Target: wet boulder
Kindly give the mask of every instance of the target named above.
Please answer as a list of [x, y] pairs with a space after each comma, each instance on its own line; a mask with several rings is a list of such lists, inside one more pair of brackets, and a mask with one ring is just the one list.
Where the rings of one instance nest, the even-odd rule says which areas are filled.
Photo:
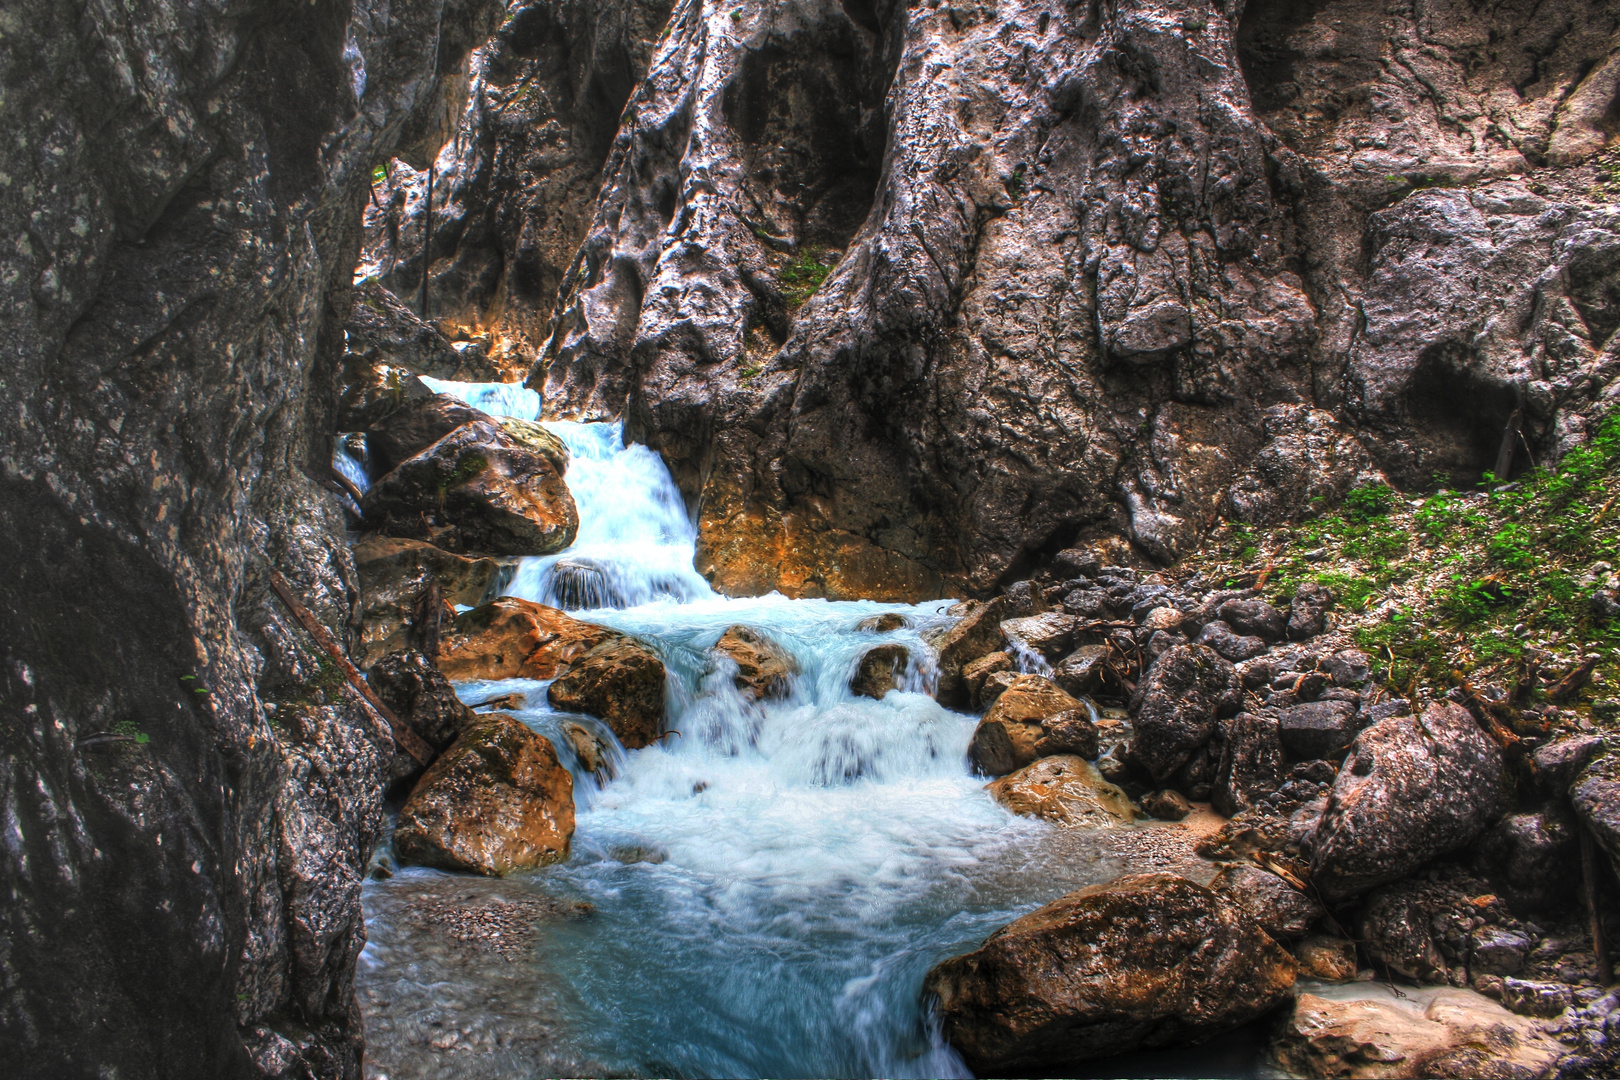
[[1228, 661], [1237, 662], [1249, 660], [1266, 652], [1268, 644], [1258, 636], [1237, 634], [1225, 621], [1215, 620], [1206, 624], [1200, 631], [1196, 639], [1197, 644], [1209, 647]]
[[1485, 832], [1476, 844], [1474, 864], [1515, 910], [1525, 913], [1562, 909], [1574, 901], [1570, 884], [1580, 873], [1577, 827], [1569, 812], [1556, 801], [1537, 811], [1508, 815]]
[[436, 751], [442, 751], [474, 717], [473, 711], [460, 700], [450, 682], [437, 667], [415, 649], [387, 655], [366, 671], [366, 681], [388, 708]]
[[1311, 760], [1336, 758], [1349, 746], [1355, 735], [1357, 712], [1354, 706], [1342, 701], [1317, 701], [1282, 709], [1277, 713], [1277, 727], [1282, 746], [1293, 760]]
[[1088, 759], [1097, 756], [1098, 734], [1085, 705], [1042, 676], [1024, 675], [1016, 677], [1006, 691], [1002, 693], [976, 727], [967, 752], [976, 770], [985, 775], [1000, 776], [1020, 769], [1041, 757], [1056, 754], [1077, 754]]
[[493, 422], [481, 420], [464, 424], [398, 466], [374, 484], [361, 503], [368, 521], [379, 523], [387, 533], [423, 539], [455, 552], [494, 555], [541, 555], [561, 550], [573, 542], [578, 528], [577, 508], [560, 475], [546, 458], [514, 442]]
[[909, 651], [905, 646], [897, 644], [886, 644], [870, 649], [861, 657], [850, 685], [851, 691], [857, 695], [881, 700], [890, 691], [899, 687], [908, 665], [910, 656]]
[[1070, 651], [1073, 645], [1076, 617], [1060, 612], [1046, 612], [1041, 614], [1002, 621], [1000, 627], [1002, 637], [1011, 644], [1020, 645], [1030, 652], [1038, 654], [1049, 661], [1055, 661]]
[[1364, 997], [1344, 999], [1302, 993], [1272, 1045], [1276, 1060], [1294, 1075], [1386, 1080], [1416, 1080], [1422, 1078], [1473, 1078], [1480, 1080], [1519, 1080], [1549, 1075], [1565, 1049], [1530, 1019], [1512, 1014], [1500, 1005], [1470, 990], [1450, 989], [1427, 995], [1407, 995], [1397, 999], [1374, 987]]
[[1291, 601], [1286, 633], [1291, 641], [1304, 641], [1326, 632], [1328, 613], [1333, 603], [1333, 595], [1326, 587], [1313, 583], [1306, 583], [1299, 586]]
[[1284, 782], [1284, 756], [1278, 721], [1274, 715], [1243, 712], [1222, 723], [1223, 735], [1221, 753], [1211, 787], [1211, 803], [1220, 814], [1230, 817], [1258, 804], [1260, 800], [1278, 790]]
[[666, 669], [662, 661], [650, 650], [628, 637], [616, 636], [589, 649], [548, 687], [548, 703], [560, 711], [583, 713], [604, 720], [626, 749], [639, 749], [652, 743], [662, 734], [664, 722]]
[[609, 741], [599, 733], [576, 721], [565, 721], [560, 725], [582, 768], [600, 776], [611, 774], [612, 750]]
[[1308, 838], [1312, 880], [1327, 900], [1342, 899], [1410, 873], [1428, 861], [1470, 844], [1497, 816], [1505, 798], [1502, 755], [1463, 708], [1449, 703], [1434, 704], [1420, 717], [1389, 718], [1359, 733], [1333, 785], [1326, 806], [1314, 831]]
[[995, 670], [985, 676], [974, 697], [977, 708], [983, 711], [988, 711], [1005, 691], [1024, 674], [1010, 666], [1006, 668]]
[[497, 423], [494, 418], [452, 396], [440, 393], [422, 401], [408, 403], [393, 411], [366, 430], [367, 446], [377, 473], [385, 474], [465, 424], [477, 421]]
[[550, 742], [514, 718], [498, 712], [478, 715], [420, 779], [401, 810], [394, 838], [395, 848], [402, 861], [449, 870], [498, 876], [566, 859], [574, 824], [573, 777], [560, 763]]
[[432, 399], [435, 393], [413, 373], [402, 367], [385, 363], [368, 363], [352, 357], [345, 373], [346, 388], [339, 401], [336, 426], [339, 431], [366, 432], [400, 409], [414, 407]]
[[387, 289], [373, 280], [355, 286], [353, 308], [344, 329], [348, 350], [358, 357], [385, 360], [416, 373], [440, 378], [479, 381], [500, 379], [501, 373], [480, 354], [472, 350], [458, 351], [442, 331], [431, 321], [425, 320]]
[[1144, 873], [1069, 894], [994, 932], [977, 951], [939, 963], [925, 978], [924, 991], [936, 997], [945, 1037], [978, 1075], [1012, 1075], [1057, 1071], [1076, 1061], [1131, 1051], [1199, 1042], [1260, 1017], [1287, 1000], [1297, 970], [1292, 957], [1241, 912], [1229, 898], [1177, 875]]
[[1268, 642], [1280, 641], [1286, 634], [1287, 618], [1272, 605], [1259, 598], [1240, 598], [1228, 600], [1221, 604], [1217, 612], [1218, 619], [1225, 622], [1236, 634], [1259, 637]]
[[1563, 739], [1538, 748], [1534, 755], [1537, 778], [1547, 795], [1558, 797], [1568, 794], [1577, 777], [1604, 748], [1603, 740], [1594, 734]]
[[1322, 661], [1322, 670], [1331, 680], [1334, 686], [1340, 688], [1353, 688], [1363, 686], [1368, 680], [1371, 673], [1371, 663], [1369, 657], [1359, 649], [1344, 649], [1330, 655]]
[[1210, 649], [1196, 644], [1172, 647], [1155, 662], [1142, 679], [1133, 702], [1136, 732], [1132, 750], [1133, 759], [1158, 783], [1163, 784], [1199, 750], [1209, 742], [1217, 727], [1219, 718], [1236, 712], [1242, 700], [1236, 671], [1229, 662]]
[[967, 688], [970, 700], [982, 708], [988, 707], [988, 702], [982, 696], [986, 680], [997, 673], [1015, 671], [1016, 666], [1011, 654], [1005, 651], [996, 651], [973, 661], [962, 669], [962, 678]]
[[1510, 913], [1484, 882], [1449, 864], [1435, 871], [1384, 885], [1368, 893], [1357, 910], [1357, 937], [1370, 958], [1403, 977], [1417, 982], [1462, 983], [1475, 962], [1475, 933], [1518, 929]]
[[373, 536], [360, 541], [353, 550], [361, 597], [361, 666], [369, 665], [383, 656], [413, 646], [412, 624], [418, 605], [431, 585], [437, 582], [442, 600], [447, 604], [477, 605], [491, 589], [502, 567], [494, 559], [462, 557], [421, 541]]
[[563, 441], [540, 423], [512, 417], [491, 417], [508, 437], [523, 447], [540, 455], [550, 462], [559, 476], [565, 476], [572, 457]]
[[1227, 895], [1244, 914], [1277, 940], [1286, 941], [1301, 937], [1326, 913], [1322, 905], [1274, 873], [1246, 863], [1237, 863], [1222, 869], [1211, 882], [1210, 887]]
[[875, 633], [886, 633], [905, 628], [911, 625], [910, 621], [905, 615], [894, 612], [885, 612], [861, 620], [857, 625], [856, 630]]
[[790, 690], [792, 677], [798, 673], [798, 664], [784, 648], [764, 635], [746, 626], [736, 625], [726, 630], [711, 651], [714, 656], [727, 658], [735, 664], [737, 669], [733, 679], [735, 685], [749, 700], [776, 699], [786, 697]]
[[1003, 643], [1000, 625], [1006, 605], [1004, 598], [998, 597], [986, 602], [970, 602], [956, 624], [947, 629], [935, 642], [938, 674], [936, 699], [948, 708], [963, 709], [971, 707], [972, 703], [963, 675], [963, 669], [974, 660], [1000, 649]]
[[1105, 780], [1095, 767], [1076, 755], [1056, 755], [1047, 757], [990, 783], [986, 788], [995, 800], [1014, 814], [1037, 817], [1071, 827], [1100, 828], [1133, 822], [1134, 816], [1131, 801], [1124, 791]]
[[1107, 645], [1094, 644], [1082, 646], [1063, 659], [1054, 670], [1053, 679], [1065, 691], [1076, 696], [1083, 696], [1096, 692], [1101, 686], [1109, 652]]
[[441, 640], [439, 667], [449, 679], [457, 681], [521, 678], [550, 681], [565, 672], [573, 662], [604, 642], [622, 637], [618, 632], [573, 618], [555, 608], [512, 597], [502, 597], [458, 615]]

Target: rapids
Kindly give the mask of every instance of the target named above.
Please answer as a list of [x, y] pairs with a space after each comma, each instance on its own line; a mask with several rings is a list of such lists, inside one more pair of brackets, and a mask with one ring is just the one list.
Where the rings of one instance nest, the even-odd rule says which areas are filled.
[[[624, 444], [618, 424], [547, 422], [573, 454], [566, 477], [582, 518], [577, 543], [561, 555], [521, 560], [505, 591], [635, 635], [658, 651], [669, 671], [668, 739], [630, 755], [618, 749], [603, 777], [583, 771], [546, 700], [544, 682], [462, 683], [457, 692], [471, 704], [516, 691], [527, 695], [519, 718], [550, 738], [576, 777], [577, 830], [565, 864], [494, 883], [410, 868], [365, 884], [369, 940], [359, 971], [373, 1076], [966, 1076], [962, 1063], [931, 1028], [918, 994], [926, 969], [1049, 899], [1121, 872], [1092, 835], [1013, 816], [992, 801], [964, 758], [975, 720], [940, 707], [928, 693], [934, 672], [923, 632], [943, 622], [948, 600], [912, 605], [717, 596], [691, 567], [696, 531], [666, 467], [647, 447]], [[746, 702], [707, 654], [728, 625], [760, 630], [792, 653], [800, 670], [785, 701]], [[541, 928], [518, 956], [483, 951], [424, 928], [447, 903], [519, 912]], [[848, 682], [864, 650], [885, 640], [906, 644], [913, 658], [904, 687], [878, 701], [851, 695]], [[429, 381], [483, 409], [537, 416], [539, 398], [519, 388]], [[900, 612], [910, 625], [887, 635], [857, 629], [862, 620], [880, 612]], [[568, 716], [606, 735], [597, 720]]]

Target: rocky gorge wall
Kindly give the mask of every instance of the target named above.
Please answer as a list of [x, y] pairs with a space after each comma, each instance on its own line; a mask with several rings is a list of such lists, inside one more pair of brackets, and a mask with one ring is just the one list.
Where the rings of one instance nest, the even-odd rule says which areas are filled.
[[338, 672], [268, 590], [267, 571], [277, 568], [327, 628], [346, 641], [358, 597], [339, 496], [328, 489], [338, 369], [369, 172], [385, 156], [442, 141], [444, 101], [471, 49], [493, 30], [498, 8], [487, 2], [411, 3], [157, 0], [119, 5], [9, 4], [0, 67], [7, 134], [0, 155], [3, 434], [0, 438], [0, 747], [0, 884], [0, 1037], [9, 1076], [358, 1076], [362, 1037], [351, 981], [363, 935], [358, 884], [379, 829], [388, 732], [346, 695]]
[[[1510, 470], [1567, 448], [1611, 380], [1618, 224], [1591, 160], [1615, 128], [1619, 13], [1610, 5], [1543, 3], [1006, 3], [962, 5], [806, 0], [785, 4], [677, 4], [668, 16], [637, 4], [521, 4], [479, 64], [458, 136], [438, 162], [443, 213], [432, 250], [431, 307], [535, 360], [528, 377], [554, 416], [617, 417], [665, 456], [701, 520], [701, 568], [728, 592], [911, 597], [988, 592], [1067, 544], [1127, 535], [1139, 557], [1163, 563], [1189, 551], [1218, 515], [1262, 523], [1286, 519], [1379, 473], [1404, 486], [1477, 479], [1508, 445]], [[421, 287], [421, 176], [401, 172], [368, 214], [368, 261], [404, 290]], [[605, 92], [639, 72], [610, 147], [601, 143]], [[605, 153], [597, 183], [580, 182]]]

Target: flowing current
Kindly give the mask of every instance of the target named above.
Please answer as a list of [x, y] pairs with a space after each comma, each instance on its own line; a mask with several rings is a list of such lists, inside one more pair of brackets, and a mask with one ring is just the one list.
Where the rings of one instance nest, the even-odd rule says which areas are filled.
[[[360, 975], [372, 1077], [592, 1075], [677, 1076], [966, 1076], [962, 1063], [931, 1027], [919, 994], [925, 971], [1042, 903], [1118, 872], [1089, 835], [1010, 815], [990, 798], [964, 758], [975, 720], [933, 702], [927, 630], [946, 623], [945, 601], [911, 605], [717, 596], [692, 566], [696, 532], [666, 467], [647, 447], [623, 444], [618, 424], [549, 422], [573, 455], [566, 478], [582, 519], [577, 542], [561, 555], [521, 560], [505, 591], [632, 634], [659, 652], [668, 670], [668, 739], [630, 754], [615, 746], [611, 779], [584, 771], [559, 726], [565, 719], [611, 736], [596, 720], [555, 714], [545, 703], [545, 684], [520, 680], [462, 684], [457, 691], [470, 705], [513, 692], [526, 696], [519, 718], [550, 738], [576, 777], [577, 828], [567, 862], [496, 883], [408, 867], [366, 885], [369, 937]], [[708, 651], [733, 624], [751, 627], [790, 651], [800, 670], [785, 701], [747, 703]], [[913, 659], [903, 687], [878, 701], [853, 695], [847, 686], [863, 652], [885, 641], [907, 645]], [[539, 398], [517, 387], [431, 382], [487, 411], [536, 418]], [[858, 629], [863, 619], [898, 612], [910, 625], [887, 633]]]

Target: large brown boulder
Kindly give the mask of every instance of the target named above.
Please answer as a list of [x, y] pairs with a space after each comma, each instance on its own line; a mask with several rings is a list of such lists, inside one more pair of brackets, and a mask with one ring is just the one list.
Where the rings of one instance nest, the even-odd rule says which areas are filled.
[[1133, 823], [1135, 809], [1124, 791], [1105, 780], [1095, 767], [1077, 755], [1058, 755], [1043, 758], [1024, 768], [989, 784], [987, 789], [995, 800], [1013, 813], [1040, 818], [1073, 827], [1098, 828]]
[[728, 658], [737, 665], [734, 684], [750, 700], [785, 697], [791, 688], [791, 679], [799, 670], [795, 659], [776, 642], [748, 627], [737, 625], [727, 629], [711, 651], [715, 656]]
[[431, 584], [438, 582], [442, 599], [448, 604], [475, 605], [484, 599], [502, 566], [494, 559], [462, 557], [422, 541], [374, 536], [362, 540], [352, 549], [360, 583], [362, 618], [361, 641], [361, 666], [369, 665], [385, 655], [413, 646], [410, 623], [418, 603]]
[[1071, 651], [1074, 642], [1075, 628], [1078, 621], [1075, 616], [1061, 612], [1049, 612], [1001, 621], [999, 628], [1006, 642], [1018, 644], [1050, 661], [1056, 661]]
[[970, 662], [1000, 649], [1003, 642], [1000, 624], [1006, 605], [1005, 597], [998, 597], [986, 602], [971, 602], [960, 619], [935, 641], [938, 677], [935, 697], [941, 704], [954, 709], [971, 708], [972, 701], [962, 671]]
[[[367, 682], [388, 708], [437, 752], [446, 748], [475, 717], [473, 711], [460, 701], [448, 679], [421, 653], [413, 649], [388, 655], [375, 663], [366, 673]], [[393, 772], [408, 777], [418, 766], [404, 751], [396, 751]]]
[[432, 445], [464, 424], [476, 421], [495, 422], [494, 418], [450, 395], [438, 393], [425, 400], [409, 402], [392, 411], [367, 429], [367, 446], [375, 473], [386, 473]]
[[565, 859], [574, 826], [573, 781], [549, 742], [519, 721], [499, 712], [478, 716], [424, 774], [400, 812], [393, 842], [402, 861], [449, 870], [498, 875]]
[[928, 972], [923, 989], [937, 997], [945, 1036], [978, 1075], [1012, 1075], [1029, 1071], [1052, 1072], [1076, 1061], [1129, 1051], [1201, 1041], [1259, 1017], [1287, 1000], [1297, 970], [1293, 958], [1223, 895], [1174, 874], [1145, 874], [1125, 877], [1067, 895], [996, 931], [974, 952], [945, 961]]
[[1176, 645], [1159, 656], [1142, 679], [1133, 703], [1136, 733], [1132, 746], [1132, 757], [1158, 784], [1165, 784], [1216, 732], [1219, 717], [1235, 714], [1242, 701], [1240, 680], [1233, 665], [1207, 646]]
[[638, 749], [648, 745], [662, 734], [665, 711], [666, 667], [653, 652], [629, 638], [616, 637], [597, 645], [573, 662], [566, 673], [555, 680], [548, 689], [548, 702], [559, 710], [586, 713], [604, 720], [627, 749]]
[[555, 679], [574, 662], [601, 643], [623, 637], [616, 631], [572, 618], [556, 608], [512, 597], [502, 597], [459, 615], [441, 640], [440, 669], [452, 680], [525, 678], [539, 680]]
[[1498, 816], [1505, 798], [1502, 754], [1461, 706], [1442, 702], [1429, 707], [1421, 718], [1408, 716], [1382, 720], [1358, 734], [1333, 786], [1319, 824], [1305, 842], [1309, 849], [1312, 880], [1327, 900], [1338, 900], [1403, 877], [1433, 859], [1469, 844]]
[[550, 460], [508, 437], [498, 424], [486, 419], [467, 422], [402, 463], [375, 483], [361, 502], [366, 518], [390, 534], [428, 540], [450, 551], [493, 555], [539, 555], [557, 552], [572, 543], [578, 528], [577, 510], [566, 486]]
[[1097, 755], [1098, 733], [1085, 704], [1040, 675], [1018, 675], [994, 703], [976, 727], [967, 751], [976, 771], [989, 776], [1002, 776], [1032, 763], [1040, 757], [1058, 754], [1076, 754], [1090, 759]]
[[872, 648], [861, 657], [855, 674], [851, 681], [851, 691], [857, 695], [881, 700], [890, 691], [898, 687], [907, 667], [910, 655], [909, 651], [905, 646], [897, 644], [887, 644]]

